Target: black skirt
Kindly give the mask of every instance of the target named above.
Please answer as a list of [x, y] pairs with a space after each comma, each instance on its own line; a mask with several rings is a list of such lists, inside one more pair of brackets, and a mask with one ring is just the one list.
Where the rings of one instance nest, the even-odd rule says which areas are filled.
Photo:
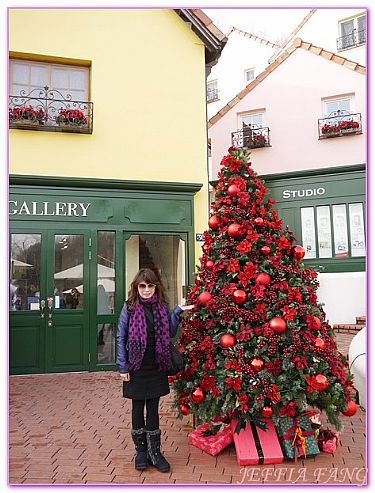
[[155, 346], [147, 345], [142, 363], [140, 369], [135, 371], [130, 371], [130, 380], [127, 382], [123, 382], [123, 397], [132, 399], [141, 400], [150, 399], [163, 396], [169, 394], [170, 392], [167, 373], [163, 371], [158, 370], [155, 360]]

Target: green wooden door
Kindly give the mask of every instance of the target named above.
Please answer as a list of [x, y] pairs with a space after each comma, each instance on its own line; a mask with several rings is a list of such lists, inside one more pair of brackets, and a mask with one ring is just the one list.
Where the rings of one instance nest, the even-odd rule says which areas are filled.
[[89, 361], [88, 341], [89, 337], [89, 232], [62, 230], [48, 230], [36, 233], [25, 230], [14, 230], [11, 234], [10, 299], [10, 371], [14, 374], [83, 371], [88, 369]]
[[10, 373], [15, 374], [44, 373], [45, 369], [44, 357], [45, 353], [45, 324], [44, 303], [39, 302], [46, 299], [46, 277], [45, 264], [47, 245], [47, 234], [41, 232], [35, 233], [30, 230], [15, 230], [10, 233], [10, 262], [9, 273], [10, 277], [9, 306], [9, 353]]
[[88, 352], [89, 302], [89, 233], [64, 230], [48, 232], [47, 264], [47, 277], [46, 322], [46, 372], [63, 372], [88, 370], [89, 360]]

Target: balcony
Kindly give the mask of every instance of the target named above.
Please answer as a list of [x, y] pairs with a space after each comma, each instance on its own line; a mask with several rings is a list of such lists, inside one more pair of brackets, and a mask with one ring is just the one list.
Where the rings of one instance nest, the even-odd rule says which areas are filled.
[[210, 103], [219, 100], [219, 90], [217, 89], [208, 89], [207, 92], [207, 103]]
[[65, 98], [58, 90], [50, 89], [47, 85], [43, 88], [38, 88], [34, 89], [28, 94], [24, 91], [20, 91], [20, 96], [9, 96], [9, 128], [14, 129], [45, 131], [75, 133], [92, 134], [93, 128], [93, 103], [84, 101], [74, 101], [68, 93]]
[[360, 46], [366, 43], [366, 31], [364, 30], [358, 31], [354, 29], [352, 33], [341, 37], [336, 40], [337, 44], [337, 50], [340, 51]]
[[245, 127], [241, 130], [237, 130], [236, 132], [232, 132], [232, 146], [237, 148], [256, 149], [254, 148], [270, 147], [269, 132], [269, 127], [259, 127], [256, 125], [250, 125]]
[[350, 113], [344, 110], [339, 110], [332, 113], [326, 118], [320, 119], [318, 120], [319, 140], [336, 137], [341, 137], [351, 135], [362, 134], [362, 128], [361, 113]]

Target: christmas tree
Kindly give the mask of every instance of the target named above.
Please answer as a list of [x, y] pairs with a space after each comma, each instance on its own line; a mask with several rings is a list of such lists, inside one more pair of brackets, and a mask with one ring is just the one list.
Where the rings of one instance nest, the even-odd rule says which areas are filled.
[[227, 417], [260, 425], [263, 417], [271, 417], [276, 423], [281, 416], [297, 416], [310, 406], [325, 411], [330, 422], [340, 429], [339, 413], [353, 415], [357, 407], [350, 397], [352, 392], [352, 377], [348, 372], [346, 359], [338, 352], [331, 327], [325, 320], [325, 314], [317, 299], [317, 273], [302, 264], [305, 249], [297, 245], [293, 233], [284, 227], [274, 207], [275, 201], [268, 198], [264, 183], [251, 168], [248, 151], [230, 148], [223, 160], [209, 222], [209, 230], [204, 233], [203, 253], [194, 284], [187, 297], [187, 302], [196, 306], [183, 321], [179, 344], [185, 360], [185, 368], [171, 380], [175, 393], [174, 405], [180, 416], [193, 412], [200, 422], [208, 422]]

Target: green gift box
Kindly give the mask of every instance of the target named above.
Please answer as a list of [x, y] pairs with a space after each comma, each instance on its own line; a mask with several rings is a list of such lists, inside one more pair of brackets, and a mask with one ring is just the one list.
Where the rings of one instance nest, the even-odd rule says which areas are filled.
[[278, 426], [278, 432], [285, 458], [297, 460], [297, 458], [304, 458], [314, 456], [320, 453], [317, 443], [308, 415], [300, 415], [295, 417], [281, 417]]

